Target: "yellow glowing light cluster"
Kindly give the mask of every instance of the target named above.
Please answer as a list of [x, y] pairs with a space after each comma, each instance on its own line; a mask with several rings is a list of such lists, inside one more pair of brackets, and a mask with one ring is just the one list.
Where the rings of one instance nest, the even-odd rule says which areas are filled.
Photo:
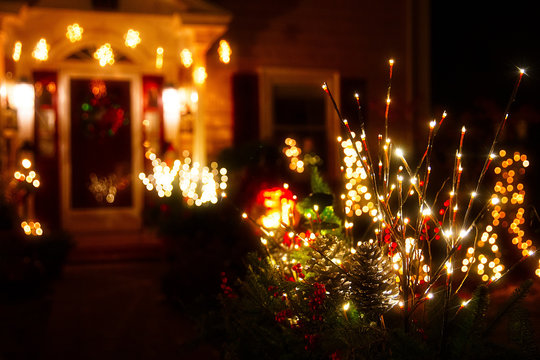
[[462, 271], [467, 272], [474, 262], [476, 263], [475, 270], [483, 281], [494, 281], [501, 277], [505, 267], [501, 262], [501, 253], [498, 242], [499, 237], [509, 236], [504, 233], [513, 236], [512, 242], [521, 252], [524, 257], [531, 255], [536, 251], [536, 247], [532, 245], [532, 239], [524, 240], [525, 233], [521, 226], [525, 223], [524, 214], [525, 210], [522, 206], [525, 195], [524, 185], [519, 180], [525, 173], [525, 168], [530, 165], [526, 155], [518, 152], [509, 155], [505, 150], [501, 150], [498, 155], [503, 159], [500, 165], [494, 168], [494, 172], [498, 178], [494, 188], [493, 198], [499, 199], [489, 215], [490, 223], [486, 226], [477, 244], [477, 249], [470, 247], [467, 251], [467, 258], [463, 259]]
[[73, 43], [81, 40], [84, 30], [79, 24], [75, 23], [74, 24], [67, 26], [67, 28], [66, 37]]
[[22, 43], [19, 41], [17, 41], [14, 45], [13, 51], [12, 58], [15, 62], [18, 62], [20, 60], [22, 49]]
[[26, 235], [30, 235], [39, 236], [43, 235], [43, 230], [40, 223], [31, 221], [27, 222], [28, 221], [25, 221], [21, 222], [21, 227]]
[[[89, 191], [93, 194], [96, 201], [101, 202], [104, 200], [111, 205], [115, 200], [119, 183], [116, 175], [111, 175], [104, 177], [99, 177], [94, 173], [89, 176], [90, 180]], [[121, 188], [125, 188], [122, 185]]]
[[175, 160], [172, 167], [169, 167], [166, 163], [162, 161], [153, 154], [149, 157], [152, 161], [153, 169], [153, 173], [147, 177], [144, 173], [139, 173], [139, 178], [149, 191], [156, 190], [159, 197], [169, 197], [172, 195], [173, 187], [173, 182], [179, 171], [181, 166], [181, 160]]
[[218, 52], [220, 61], [226, 64], [230, 62], [231, 53], [232, 53], [230, 46], [226, 40], [221, 40], [219, 43]]
[[178, 177], [180, 190], [189, 207], [193, 205], [200, 206], [207, 203], [217, 204], [220, 196], [225, 198], [228, 178], [226, 168], [218, 169], [218, 163], [212, 162], [210, 168], [205, 166], [203, 167], [197, 162], [192, 163], [191, 158], [187, 157], [182, 161], [177, 159], [173, 161], [172, 167], [157, 157], [153, 152], [149, 150], [145, 153], [146, 158], [152, 161], [153, 173], [147, 176], [143, 173], [139, 173], [139, 178], [149, 191], [156, 190], [159, 197], [171, 197], [173, 190], [173, 182]]
[[193, 79], [195, 83], [200, 85], [204, 84], [205, 81], [207, 77], [207, 75], [205, 67], [201, 66], [198, 66], [193, 72]]
[[[108, 43], [99, 48], [94, 54], [94, 58], [99, 59], [101, 67], [114, 64], [114, 56], [110, 44]], [[36, 60], [43, 61], [48, 60], [48, 54], [50, 47], [45, 38], [41, 38], [32, 51], [32, 55]], [[72, 43], [81, 41], [85, 29], [76, 23], [67, 26], [65, 36]], [[134, 49], [142, 42], [140, 32], [130, 28], [123, 36], [125, 46]], [[218, 53], [220, 61], [226, 64], [230, 63], [232, 51], [229, 43], [225, 40], [219, 41]], [[190, 68], [194, 62], [193, 55], [189, 49], [185, 48], [180, 51], [180, 56], [181, 62], [185, 68]], [[12, 55], [12, 59], [16, 62], [20, 61], [22, 49], [22, 43], [18, 40], [14, 45]], [[203, 84], [206, 78], [206, 74], [203, 67], [199, 67], [194, 74], [196, 84]], [[161, 49], [161, 53], [156, 60], [156, 69], [162, 69], [163, 61], [162, 57], [163, 53]]]
[[41, 38], [36, 45], [32, 53], [33, 58], [40, 61], [46, 61], [48, 58], [48, 54], [49, 46], [45, 38]]
[[286, 146], [283, 150], [283, 152], [290, 160], [289, 168], [294, 171], [301, 173], [305, 171], [304, 162], [298, 158], [302, 152], [300, 148], [296, 146], [296, 140], [288, 137], [285, 141]]
[[[425, 259], [422, 250], [419, 245], [417, 239], [411, 237], [405, 238], [405, 248], [403, 249], [408, 263], [410, 274], [409, 280], [411, 285], [422, 281], [427, 282], [431, 281], [429, 275], [430, 269], [429, 265], [425, 264]], [[403, 274], [403, 269], [402, 252], [395, 252], [391, 258], [394, 270], [396, 271], [396, 275], [398, 274], [401, 276], [396, 276], [396, 282], [400, 282]]]
[[110, 44], [106, 43], [99, 48], [98, 48], [94, 54], [93, 53], [94, 58], [98, 60], [101, 67], [103, 67], [107, 65], [113, 65], [115, 61], [114, 58], [114, 54]]
[[[218, 201], [218, 191], [224, 198], [228, 180], [227, 171], [224, 167], [218, 170], [218, 165], [215, 161], [211, 164], [211, 168], [205, 167], [201, 167], [198, 162], [194, 162], [192, 167], [189, 166], [188, 158], [186, 158], [182, 167], [179, 173], [179, 182], [182, 195], [187, 198], [187, 204], [199, 206], [209, 202], [215, 205]], [[216, 181], [217, 177], [221, 180]]]
[[25, 158], [21, 162], [22, 167], [26, 170], [16, 171], [14, 173], [14, 178], [19, 181], [21, 182], [25, 181], [29, 184], [30, 184], [36, 188], [40, 187], [40, 182], [37, 174], [34, 170], [30, 170], [32, 166], [32, 164], [30, 160]]
[[163, 59], [164, 51], [163, 47], [158, 47], [156, 50], [156, 65], [155, 65], [157, 69], [162, 69], [163, 65]]
[[140, 33], [138, 31], [131, 29], [130, 28], [124, 36], [126, 46], [134, 49], [137, 45], [141, 43]]
[[[372, 217], [377, 217], [376, 201], [369, 190], [367, 178], [367, 174], [360, 159], [358, 159], [357, 154], [350, 139], [344, 140], [340, 137], [337, 139], [341, 146], [344, 155], [343, 160], [344, 167], [345, 187], [346, 192], [340, 196], [345, 203], [345, 213], [348, 217], [357, 216], [364, 214], [368, 214]], [[361, 152], [362, 146], [360, 141], [355, 141], [354, 145]]]
[[[502, 177], [503, 181], [498, 181], [494, 188], [495, 192], [500, 194], [502, 204], [510, 203], [510, 205], [519, 206], [510, 223], [510, 216], [506, 222], [501, 218], [505, 217], [502, 212], [492, 214], [494, 218], [493, 223], [494, 226], [500, 223], [505, 227], [510, 235], [514, 237], [511, 242], [521, 250], [523, 256], [529, 256], [536, 251], [536, 247], [532, 245], [532, 240], [523, 241], [524, 231], [519, 227], [525, 223], [523, 216], [525, 211], [522, 205], [526, 194], [523, 183], [519, 182], [521, 177], [525, 175], [525, 169], [530, 165], [526, 155], [515, 151], [513, 155], [508, 155], [506, 159], [502, 162], [501, 167], [495, 167], [494, 172]], [[502, 149], [499, 155], [503, 157], [508, 154]]]
[[190, 68], [193, 63], [193, 57], [191, 51], [188, 49], [183, 49], [180, 53], [180, 58], [182, 63], [185, 68]]

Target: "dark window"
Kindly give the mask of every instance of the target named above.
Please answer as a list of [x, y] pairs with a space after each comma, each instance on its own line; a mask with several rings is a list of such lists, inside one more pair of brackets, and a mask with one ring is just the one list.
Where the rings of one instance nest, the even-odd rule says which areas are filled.
[[296, 84], [277, 84], [272, 87], [273, 105], [273, 116], [274, 132], [273, 137], [276, 142], [283, 144], [283, 141], [288, 137], [294, 138], [304, 153], [314, 153], [326, 159], [327, 155], [326, 106], [325, 95], [319, 86]]

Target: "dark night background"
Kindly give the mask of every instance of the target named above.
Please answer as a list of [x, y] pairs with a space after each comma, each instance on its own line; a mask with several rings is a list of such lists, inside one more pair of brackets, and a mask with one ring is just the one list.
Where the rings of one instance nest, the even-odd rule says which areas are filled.
[[510, 94], [517, 73], [515, 68], [522, 67], [528, 71], [519, 92], [518, 103], [531, 103], [536, 105], [540, 89], [540, 49], [537, 44], [537, 38], [540, 34], [537, 15], [531, 8], [533, 1], [494, 2], [433, 1], [431, 22], [432, 26], [431, 42], [432, 50], [431, 68], [432, 84], [432, 102], [434, 106], [444, 104], [449, 109], [459, 112], [479, 98], [492, 98], [504, 106]]
[[[500, 140], [501, 147], [524, 152], [531, 160], [531, 167], [527, 170], [528, 196], [531, 204], [537, 204], [540, 196], [534, 185], [538, 182], [538, 161], [540, 157], [540, 149], [536, 143], [540, 132], [540, 48], [537, 44], [539, 32], [537, 16], [532, 1], [493, 2], [481, 1], [431, 1], [431, 89], [432, 115], [437, 116], [444, 108], [448, 113], [447, 131], [451, 128], [461, 129], [461, 125], [466, 125], [468, 130], [465, 142], [483, 154], [488, 151], [491, 138], [501, 119], [518, 75], [518, 67], [527, 70], [510, 111], [510, 118]], [[453, 148], [456, 143], [448, 142]]]

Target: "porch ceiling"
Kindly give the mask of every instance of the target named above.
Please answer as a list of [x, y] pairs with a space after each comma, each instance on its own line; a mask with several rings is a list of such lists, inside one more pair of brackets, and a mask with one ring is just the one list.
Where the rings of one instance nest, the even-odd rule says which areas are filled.
[[[32, 6], [22, 6], [18, 11], [9, 13], [0, 11], [0, 32], [4, 34], [4, 52], [10, 55], [15, 41], [22, 41], [23, 51], [30, 52], [32, 47], [42, 38], [46, 39], [50, 47], [49, 60], [43, 63], [36, 63], [30, 59], [25, 65], [21, 59], [20, 70], [31, 67], [51, 67], [51, 64], [62, 62], [71, 54], [83, 48], [93, 46], [98, 47], [107, 42], [114, 48], [120, 49], [139, 66], [151, 68], [155, 65], [155, 51], [158, 46], [165, 48], [165, 56], [173, 60], [182, 48], [190, 48], [195, 50], [198, 57], [203, 57], [208, 48], [226, 31], [230, 17], [228, 13], [204, 1], [198, 0], [189, 0], [119, 1], [118, 11], [95, 11], [91, 9], [91, 1], [47, 0]], [[84, 29], [83, 39], [72, 44], [66, 37], [66, 26], [78, 22]], [[141, 42], [135, 49], [126, 48], [124, 44], [124, 35], [128, 29], [135, 29], [140, 32]]]

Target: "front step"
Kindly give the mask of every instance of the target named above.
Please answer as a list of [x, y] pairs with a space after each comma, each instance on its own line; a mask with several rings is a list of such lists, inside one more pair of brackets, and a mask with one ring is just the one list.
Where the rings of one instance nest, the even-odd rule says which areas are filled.
[[68, 264], [99, 262], [128, 261], [126, 260], [158, 260], [163, 258], [164, 254], [164, 246], [161, 240], [155, 234], [143, 231], [135, 232], [98, 232], [73, 234], [74, 247], [70, 252], [67, 260]]

